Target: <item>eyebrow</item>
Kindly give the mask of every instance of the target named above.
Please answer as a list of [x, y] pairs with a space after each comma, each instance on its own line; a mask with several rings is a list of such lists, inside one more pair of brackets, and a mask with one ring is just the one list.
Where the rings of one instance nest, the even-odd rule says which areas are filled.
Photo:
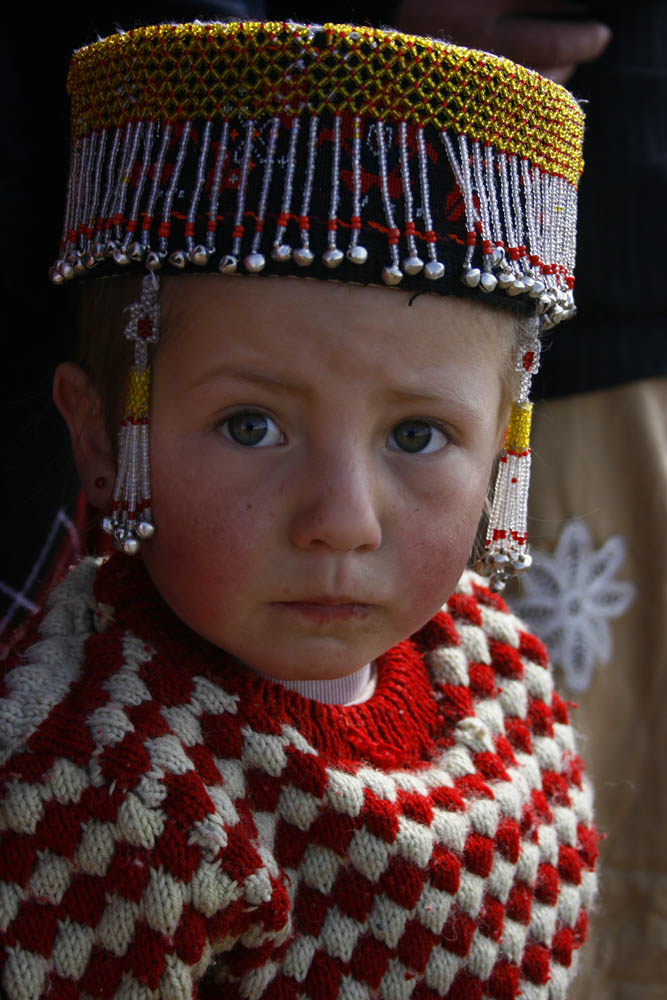
[[419, 388], [412, 390], [393, 387], [388, 390], [387, 395], [399, 402], [424, 401], [432, 401], [436, 402], [445, 400], [458, 402], [460, 397], [458, 393], [430, 391]]
[[230, 368], [224, 365], [220, 365], [204, 373], [190, 384], [188, 388], [196, 388], [209, 381], [213, 381], [219, 378], [224, 378], [238, 380], [254, 384], [258, 384], [289, 391], [303, 393], [307, 391], [305, 387], [281, 377], [268, 375], [268, 374], [251, 370]]
[[449, 387], [441, 392], [424, 390], [418, 387], [414, 390], [395, 387], [391, 388], [386, 395], [395, 402], [415, 405], [433, 403], [445, 403], [460, 417], [473, 418], [479, 415], [479, 407], [473, 403], [465, 393], [461, 392], [458, 386]]

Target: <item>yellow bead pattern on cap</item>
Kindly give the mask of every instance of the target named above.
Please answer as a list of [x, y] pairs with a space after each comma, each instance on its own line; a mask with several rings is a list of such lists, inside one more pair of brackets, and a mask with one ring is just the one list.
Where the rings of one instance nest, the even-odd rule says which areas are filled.
[[509, 420], [504, 447], [506, 452], [515, 452], [520, 454], [528, 450], [530, 445], [530, 434], [533, 403], [519, 404], [513, 401], [511, 405]]
[[134, 420], [148, 419], [150, 399], [150, 368], [133, 366], [130, 371], [126, 400], [125, 414], [127, 419]]
[[102, 40], [78, 51], [73, 57], [68, 84], [72, 102], [72, 139], [132, 121], [184, 121], [202, 117], [210, 119], [332, 113], [366, 116], [389, 123], [400, 121], [459, 133], [503, 151], [526, 158], [545, 171], [577, 184], [582, 168], [583, 113], [566, 89], [504, 58], [434, 40], [370, 28], [328, 24], [321, 28], [275, 22], [235, 22], [231, 23], [168, 25], [140, 28]]

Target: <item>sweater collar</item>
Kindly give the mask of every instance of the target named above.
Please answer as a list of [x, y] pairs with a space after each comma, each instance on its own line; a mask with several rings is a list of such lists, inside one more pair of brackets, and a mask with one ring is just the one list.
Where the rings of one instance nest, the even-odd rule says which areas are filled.
[[349, 760], [351, 767], [365, 761], [384, 768], [415, 766], [432, 760], [438, 733], [442, 734], [442, 721], [426, 665], [420, 651], [419, 632], [377, 658], [377, 685], [371, 698], [357, 705], [323, 704], [251, 670], [235, 658], [197, 635], [178, 619], [160, 595], [141, 561], [114, 554], [99, 568], [94, 590], [98, 604], [104, 605], [106, 618], [110, 620], [105, 635], [119, 649], [124, 632], [130, 631], [143, 640], [152, 657], [143, 667], [151, 689], [177, 690], [187, 697], [188, 686], [195, 676], [204, 676], [236, 699], [238, 709], [250, 727], [280, 734], [284, 725], [297, 730], [315, 750], [338, 761]]

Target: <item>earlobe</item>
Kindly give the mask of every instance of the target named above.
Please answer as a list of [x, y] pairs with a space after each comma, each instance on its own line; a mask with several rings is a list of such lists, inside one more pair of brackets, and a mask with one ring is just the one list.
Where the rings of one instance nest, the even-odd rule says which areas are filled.
[[102, 510], [109, 504], [113, 490], [116, 471], [113, 451], [105, 424], [102, 405], [98, 394], [83, 370], [72, 363], [63, 363], [56, 369], [53, 385], [53, 399], [69, 429], [75, 463], [83, 489], [90, 503]]

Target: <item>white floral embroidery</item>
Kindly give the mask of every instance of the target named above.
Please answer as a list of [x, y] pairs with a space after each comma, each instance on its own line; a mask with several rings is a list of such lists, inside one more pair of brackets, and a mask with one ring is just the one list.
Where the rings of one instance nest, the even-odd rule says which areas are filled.
[[564, 672], [567, 686], [574, 691], [585, 691], [589, 686], [596, 663], [606, 663], [611, 659], [612, 643], [609, 620], [621, 616], [634, 599], [636, 592], [633, 584], [612, 579], [625, 559], [626, 541], [620, 534], [609, 537], [598, 551], [594, 549], [588, 528], [581, 520], [571, 520], [566, 523], [552, 555], [532, 548], [533, 566], [523, 579], [522, 595], [511, 601], [514, 611], [525, 620], [546, 644], [553, 664], [558, 664]]

